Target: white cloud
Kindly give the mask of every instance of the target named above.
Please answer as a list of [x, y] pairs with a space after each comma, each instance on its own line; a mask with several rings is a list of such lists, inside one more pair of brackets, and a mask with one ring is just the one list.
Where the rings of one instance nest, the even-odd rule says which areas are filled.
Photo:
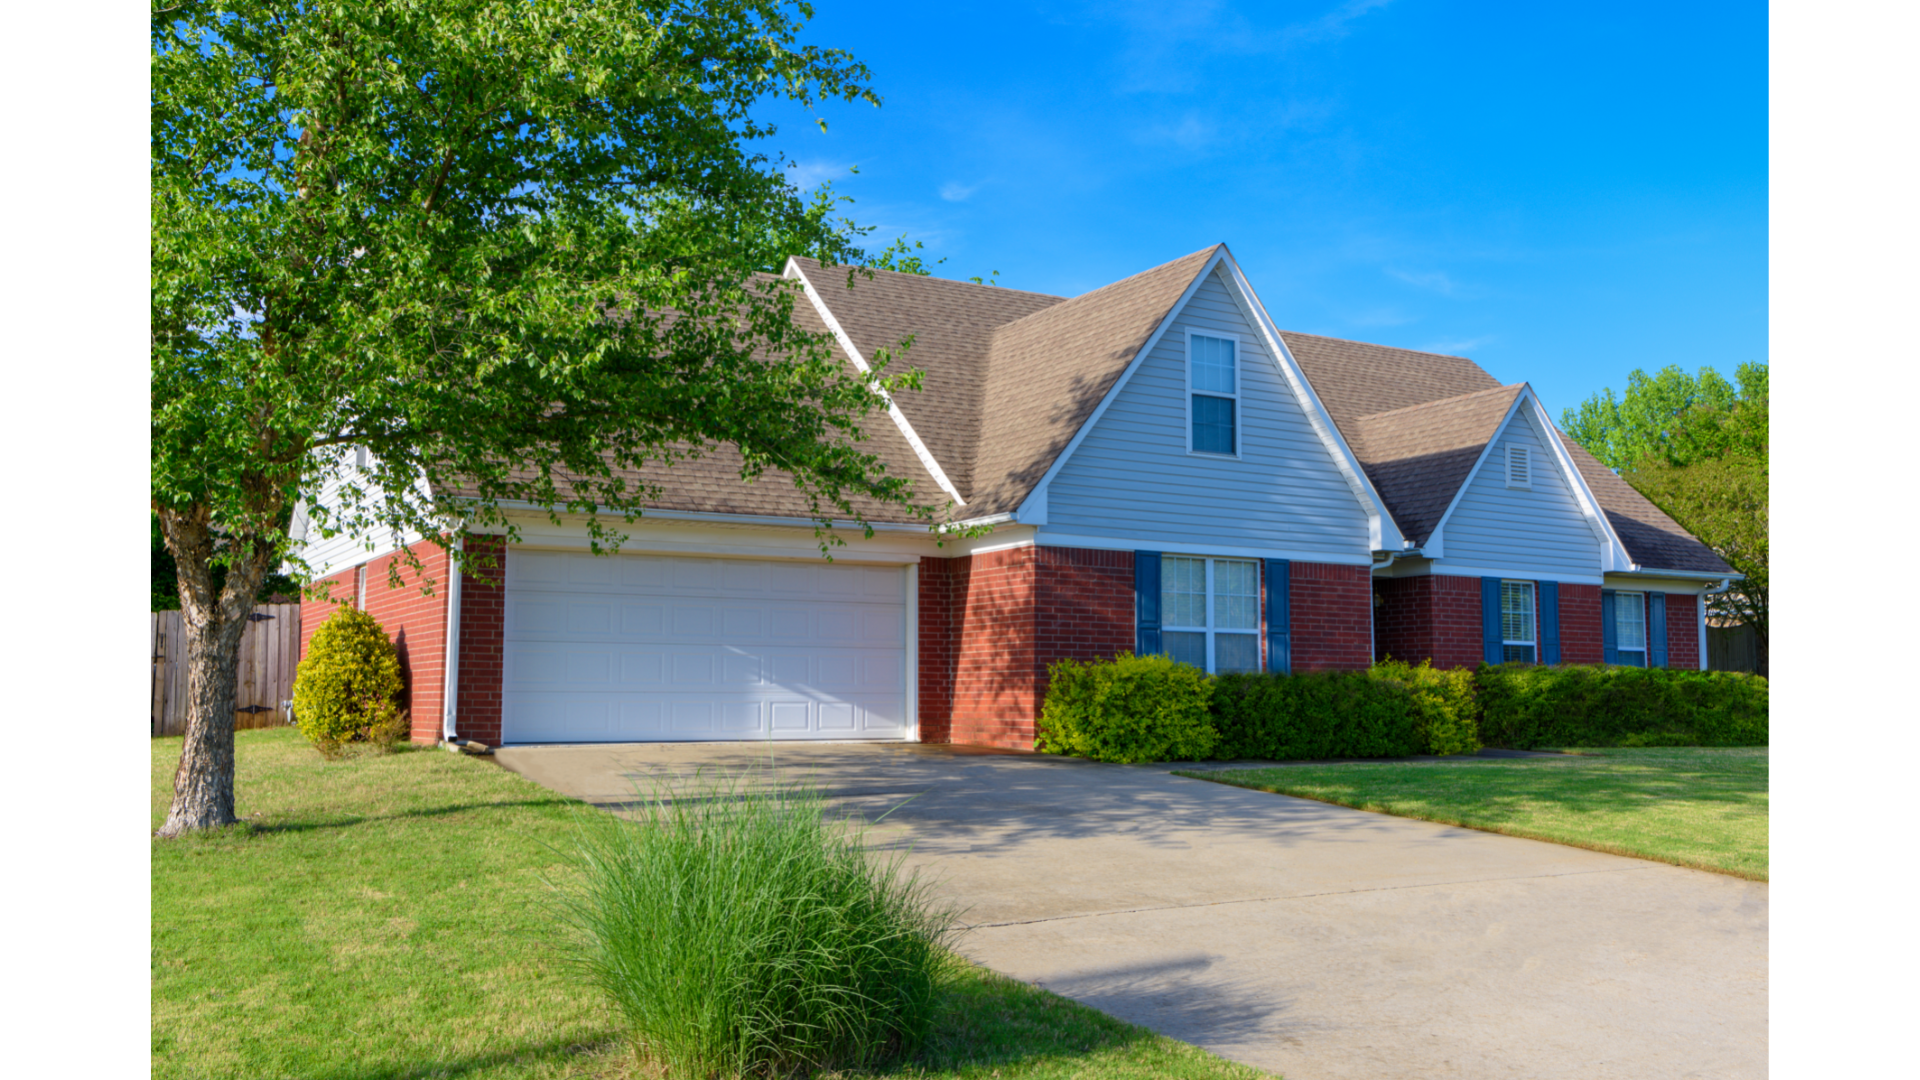
[[943, 200], [955, 202], [964, 201], [980, 188], [981, 184], [964, 185], [956, 181], [950, 181], [940, 186], [939, 195]]
[[1140, 130], [1136, 137], [1138, 141], [1148, 143], [1170, 143], [1186, 150], [1198, 150], [1215, 141], [1218, 130], [1217, 125], [1205, 119], [1196, 111], [1187, 111], [1176, 123], [1151, 125]]
[[1131, 3], [1102, 5], [1094, 9], [1095, 18], [1117, 20], [1127, 28], [1129, 41], [1119, 60], [1124, 73], [1121, 90], [1175, 93], [1189, 92], [1206, 83], [1206, 61], [1212, 56], [1268, 54], [1294, 47], [1338, 40], [1352, 34], [1356, 22], [1372, 11], [1386, 6], [1393, 0], [1348, 0], [1317, 18], [1272, 29], [1261, 28], [1220, 0], [1199, 0], [1170, 4], [1157, 0], [1135, 0]]
[[1407, 271], [1388, 267], [1385, 273], [1412, 286], [1450, 298], [1461, 299], [1472, 299], [1484, 296], [1487, 291], [1480, 286], [1457, 281], [1445, 272], [1437, 271]]
[[790, 181], [802, 191], [810, 191], [824, 182], [843, 180], [857, 172], [857, 167], [849, 163], [819, 160], [809, 161], [794, 161], [789, 164]]
[[1477, 337], [1461, 340], [1443, 341], [1426, 344], [1418, 347], [1420, 351], [1453, 355], [1465, 355], [1496, 340], [1498, 335], [1484, 335]]

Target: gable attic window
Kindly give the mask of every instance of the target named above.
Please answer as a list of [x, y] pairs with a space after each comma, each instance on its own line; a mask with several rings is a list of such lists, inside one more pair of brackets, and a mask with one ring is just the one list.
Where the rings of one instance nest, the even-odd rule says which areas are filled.
[[1232, 339], [1190, 334], [1188, 340], [1188, 375], [1191, 452], [1237, 456], [1237, 342]]
[[1509, 444], [1506, 448], [1506, 486], [1512, 488], [1531, 488], [1530, 448], [1522, 445]]

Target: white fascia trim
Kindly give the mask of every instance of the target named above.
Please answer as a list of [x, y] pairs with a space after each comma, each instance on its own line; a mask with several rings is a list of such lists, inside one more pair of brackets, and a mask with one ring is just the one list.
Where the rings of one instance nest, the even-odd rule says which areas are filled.
[[1351, 556], [1280, 549], [1190, 543], [1178, 541], [1071, 534], [1042, 529], [1034, 538], [1037, 546], [1129, 551], [1150, 550], [1183, 555], [1189, 554], [1226, 557], [1271, 558], [1335, 565], [1372, 566], [1370, 555]]
[[1643, 566], [1635, 566], [1631, 571], [1609, 571], [1613, 576], [1622, 577], [1658, 579], [1682, 579], [1707, 583], [1716, 583], [1722, 580], [1744, 581], [1745, 575], [1734, 572], [1707, 572], [1699, 571], [1667, 570]]
[[[884, 389], [874, 386], [887, 402], [889, 415], [932, 477], [957, 506], [964, 506], [966, 502], [890, 395]], [[872, 369], [825, 303], [823, 298], [796, 261], [789, 258], [784, 275], [799, 280], [806, 295], [836, 340], [863, 375], [871, 376]]]
[[1083, 423], [1040, 480], [1015, 512], [1015, 519], [1023, 523], [1044, 524], [1044, 514], [1036, 521], [1029, 507], [1045, 507], [1049, 485], [1100, 420], [1175, 321], [1173, 315], [1186, 305], [1225, 254], [1225, 246], [1221, 244], [1214, 254], [1194, 277], [1182, 294], [1163, 316], [1155, 331], [1131, 359], [1117, 380]]
[[1429, 568], [1428, 573], [1433, 576], [1488, 577], [1527, 581], [1549, 581], [1564, 584], [1605, 585], [1602, 575], [1585, 575], [1522, 569], [1473, 567], [1436, 562]]
[[1369, 519], [1370, 544], [1373, 550], [1398, 550], [1406, 547], [1406, 540], [1358, 461], [1285, 344], [1275, 324], [1231, 255], [1223, 250], [1223, 259], [1228, 275], [1230, 290], [1265, 339], [1277, 366], [1300, 402], [1309, 421]]

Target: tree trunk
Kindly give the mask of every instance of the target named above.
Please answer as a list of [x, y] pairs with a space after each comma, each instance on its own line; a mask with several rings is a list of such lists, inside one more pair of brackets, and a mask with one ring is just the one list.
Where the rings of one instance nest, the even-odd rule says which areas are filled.
[[211, 567], [215, 538], [203, 507], [183, 510], [156, 508], [165, 540], [178, 565], [183, 632], [187, 646], [188, 719], [181, 758], [174, 779], [174, 797], [167, 818], [156, 835], [171, 838], [192, 831], [237, 823], [234, 790], [234, 714], [239, 652], [254, 598], [273, 551], [257, 543], [242, 544], [217, 596], [212, 588]]

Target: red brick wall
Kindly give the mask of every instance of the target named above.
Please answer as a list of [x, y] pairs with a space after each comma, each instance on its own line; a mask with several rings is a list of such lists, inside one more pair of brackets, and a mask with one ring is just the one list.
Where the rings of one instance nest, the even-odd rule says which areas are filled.
[[1479, 578], [1444, 575], [1424, 575], [1382, 580], [1377, 583], [1385, 604], [1376, 610], [1376, 655], [1417, 663], [1430, 658], [1436, 667], [1473, 667], [1483, 660], [1481, 589]]
[[1600, 611], [1601, 586], [1562, 583], [1558, 589], [1560, 613], [1561, 663], [1596, 664], [1604, 661]]
[[954, 580], [963, 558], [927, 558], [919, 563], [917, 571], [918, 608], [917, 711], [920, 741], [928, 743], [951, 743], [953, 688], [957, 650], [954, 629]]
[[1290, 623], [1292, 671], [1365, 669], [1371, 662], [1371, 572], [1367, 566], [1348, 566], [1291, 561], [1290, 566]]
[[1668, 593], [1665, 600], [1668, 650], [1668, 668], [1696, 670], [1700, 667], [1698, 613], [1698, 599], [1693, 595]]
[[500, 744], [502, 720], [502, 685], [504, 670], [505, 565], [506, 551], [504, 537], [467, 535], [464, 546], [470, 557], [491, 556], [495, 563], [488, 568], [470, 563], [462, 578], [456, 734], [461, 737], [491, 746]]
[[1094, 659], [1133, 649], [1134, 641], [1133, 569], [1131, 552], [1027, 547], [960, 558], [923, 560], [920, 566], [919, 718], [921, 740], [1032, 748], [1035, 722], [1045, 695], [1047, 666], [1059, 658]]
[[[399, 656], [403, 680], [402, 705], [410, 711], [413, 743], [431, 743], [439, 740], [445, 688], [446, 616], [449, 559], [446, 552], [430, 540], [421, 540], [408, 548], [419, 560], [434, 594], [423, 595], [423, 573], [408, 566], [402, 552], [380, 557], [366, 564], [365, 610], [378, 621], [395, 644]], [[320, 580], [330, 585], [330, 601], [302, 599], [301, 655], [303, 659], [313, 635], [339, 603], [354, 603], [357, 590], [357, 569], [348, 569]], [[389, 585], [389, 568], [399, 571], [401, 585]]]

